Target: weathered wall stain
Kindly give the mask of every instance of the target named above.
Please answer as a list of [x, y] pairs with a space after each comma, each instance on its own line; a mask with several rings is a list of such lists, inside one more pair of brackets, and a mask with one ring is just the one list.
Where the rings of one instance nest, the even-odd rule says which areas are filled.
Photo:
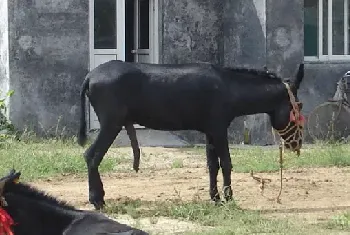
[[[224, 17], [223, 22], [224, 46], [224, 66], [235, 66], [250, 67], [260, 69], [266, 65], [266, 40], [264, 30], [265, 22], [260, 22], [265, 19], [261, 16], [265, 13], [265, 6], [262, 0], [259, 5], [254, 4], [254, 1], [250, 0], [226, 0], [223, 13]], [[262, 8], [256, 8], [256, 6], [260, 7]]]
[[274, 71], [279, 75], [285, 78], [288, 78], [295, 75], [299, 63], [303, 61], [304, 53], [303, 45], [304, 41], [304, 19], [303, 12], [304, 6], [302, 0], [289, 1], [279, 0], [266, 0], [267, 6], [266, 11], [267, 43], [267, 64], [268, 68]]
[[[11, 102], [10, 116], [13, 123], [19, 128], [28, 127], [40, 134], [61, 134], [64, 130], [65, 134], [75, 134], [78, 125], [79, 113], [77, 109], [80, 85], [88, 69], [89, 47], [88, 32], [88, 0], [48, 1], [23, 1], [16, 0], [9, 1], [10, 57], [10, 64], [11, 78], [9, 82], [10, 88], [16, 90]], [[58, 133], [54, 133], [58, 124]]]
[[180, 0], [176, 1], [170, 0], [163, 0], [163, 7], [163, 63], [180, 63], [201, 61], [206, 62], [219, 63], [220, 59], [219, 48], [221, 32], [221, 19], [222, 5], [221, 1], [203, 0]]

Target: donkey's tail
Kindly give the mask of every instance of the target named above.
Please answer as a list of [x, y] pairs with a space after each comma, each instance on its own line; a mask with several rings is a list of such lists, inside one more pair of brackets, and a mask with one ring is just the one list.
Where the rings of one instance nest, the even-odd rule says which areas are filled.
[[85, 111], [86, 109], [86, 105], [85, 101], [86, 99], [85, 94], [86, 96], [86, 90], [88, 89], [89, 85], [89, 79], [87, 78], [86, 77], [82, 85], [80, 93], [81, 111], [80, 112], [80, 128], [78, 134], [78, 143], [80, 146], [84, 146], [86, 143], [87, 138], [86, 129], [86, 115]]

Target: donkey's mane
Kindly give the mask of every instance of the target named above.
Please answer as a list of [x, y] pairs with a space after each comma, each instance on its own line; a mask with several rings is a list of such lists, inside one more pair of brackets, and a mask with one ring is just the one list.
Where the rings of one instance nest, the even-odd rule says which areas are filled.
[[43, 202], [50, 204], [48, 205], [57, 206], [66, 209], [72, 210], [76, 209], [71, 205], [64, 201], [59, 200], [54, 197], [49, 195], [43, 191], [40, 190], [34, 187], [24, 183], [19, 183], [15, 185], [14, 185], [12, 189], [10, 191], [17, 194], [22, 195], [29, 198], [33, 200], [37, 200]]
[[258, 76], [260, 76], [260, 78], [266, 78], [271, 79], [282, 82], [282, 79], [279, 77], [274, 73], [267, 70], [252, 69], [240, 67], [223, 67], [223, 70], [226, 71], [238, 73], [243, 73], [250, 74]]

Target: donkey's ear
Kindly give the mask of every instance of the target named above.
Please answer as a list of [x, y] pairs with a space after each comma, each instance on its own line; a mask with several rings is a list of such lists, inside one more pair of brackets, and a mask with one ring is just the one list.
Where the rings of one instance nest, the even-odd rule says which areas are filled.
[[6, 185], [6, 184], [11, 182], [14, 183], [18, 183], [20, 175], [21, 175], [21, 172], [16, 172], [13, 168], [8, 175], [0, 179], [0, 197], [4, 191], [4, 189]]
[[292, 84], [293, 87], [297, 90], [298, 90], [302, 81], [304, 77], [304, 63], [301, 63], [299, 66], [299, 68], [295, 78]]

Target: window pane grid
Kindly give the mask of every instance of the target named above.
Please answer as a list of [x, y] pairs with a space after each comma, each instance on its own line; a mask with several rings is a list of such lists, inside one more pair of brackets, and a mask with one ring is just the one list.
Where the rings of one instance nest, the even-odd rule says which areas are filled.
[[[316, 56], [319, 54], [317, 53], [322, 53], [322, 47], [319, 46], [322, 45], [322, 41], [319, 36], [320, 30], [319, 24], [319, 19], [322, 19], [322, 13], [320, 18], [319, 15], [320, 14], [318, 5], [321, 0], [305, 0], [304, 15], [304, 52], [305, 56]], [[322, 23], [321, 25], [321, 32], [322, 30]]]
[[349, 35], [350, 31], [349, 27], [350, 23], [349, 14], [349, 0], [304, 0], [304, 18], [305, 22], [304, 29], [304, 52], [306, 59], [313, 60], [337, 60], [350, 59], [349, 50]]

